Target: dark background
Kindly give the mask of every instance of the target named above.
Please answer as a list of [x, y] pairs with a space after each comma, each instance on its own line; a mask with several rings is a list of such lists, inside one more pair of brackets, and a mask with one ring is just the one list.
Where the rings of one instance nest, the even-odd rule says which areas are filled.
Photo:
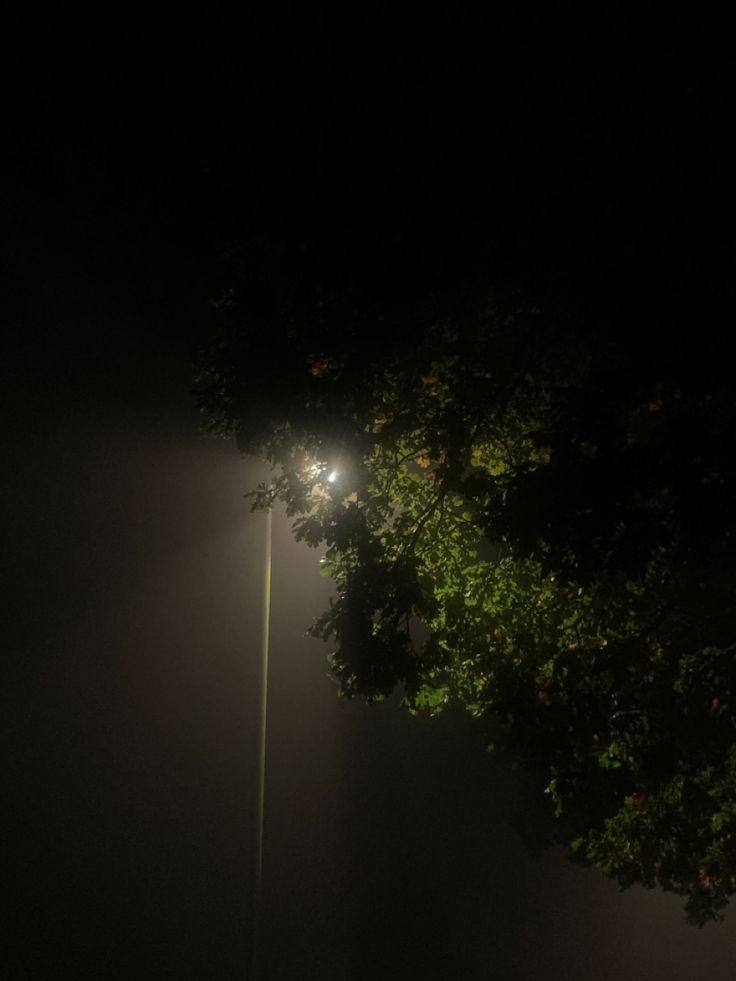
[[[262, 473], [230, 444], [205, 441], [192, 406], [190, 359], [209, 317], [208, 299], [222, 281], [218, 258], [234, 239], [268, 229], [326, 239], [358, 265], [378, 241], [400, 238], [405, 256], [421, 245], [434, 264], [460, 267], [485, 249], [506, 277], [578, 294], [633, 337], [680, 345], [705, 369], [724, 370], [715, 352], [727, 329], [733, 204], [728, 103], [729, 61], [720, 50], [718, 24], [598, 22], [556, 17], [533, 33], [527, 24], [438, 22], [425, 38], [415, 23], [375, 17], [368, 23], [288, 18], [274, 24], [164, 15], [70, 16], [55, 22], [29, 18], [6, 31], [2, 249], [4, 409], [4, 685], [6, 928], [3, 977], [232, 979], [247, 976], [254, 825], [257, 681], [264, 528], [242, 497]], [[326, 650], [303, 634], [330, 594], [315, 553], [293, 543], [283, 514], [275, 518], [272, 660], [264, 877], [266, 978], [508, 977], [514, 979], [731, 978], [736, 957], [733, 921], [696, 931], [685, 924], [676, 898], [635, 890], [622, 895], [598, 874], [573, 868], [557, 851], [536, 854], [528, 843], [541, 823], [534, 774], [484, 750], [484, 737], [465, 718], [412, 719], [393, 701], [377, 706], [341, 702], [326, 675]]]

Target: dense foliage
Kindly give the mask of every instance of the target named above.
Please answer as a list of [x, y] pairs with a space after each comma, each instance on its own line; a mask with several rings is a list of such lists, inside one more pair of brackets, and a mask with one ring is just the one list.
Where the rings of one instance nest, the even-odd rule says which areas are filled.
[[325, 548], [324, 569], [335, 581], [337, 596], [311, 629], [334, 643], [331, 666], [344, 694], [380, 698], [400, 686], [410, 710], [434, 712], [458, 702], [479, 717], [501, 719], [510, 738], [546, 768], [560, 836], [580, 861], [594, 864], [623, 885], [660, 886], [684, 895], [689, 919], [698, 925], [718, 916], [736, 887], [736, 606], [734, 602], [734, 397], [721, 370], [688, 350], [606, 324], [591, 307], [509, 284], [500, 289], [483, 274], [445, 281], [427, 274], [420, 283], [405, 264], [378, 259], [360, 279], [311, 244], [257, 241], [237, 252], [233, 286], [219, 299], [217, 336], [203, 358], [198, 398], [213, 433], [237, 436], [239, 447], [274, 464], [274, 481], [254, 491], [254, 507], [267, 509], [277, 497], [285, 502], [298, 539]]

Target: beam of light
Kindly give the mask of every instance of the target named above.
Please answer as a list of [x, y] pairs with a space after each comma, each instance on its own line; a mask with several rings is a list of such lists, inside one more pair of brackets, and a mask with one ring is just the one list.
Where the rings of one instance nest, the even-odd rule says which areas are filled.
[[334, 470], [329, 474], [328, 478], [328, 482], [333, 483], [335, 482], [338, 476], [338, 471]]
[[258, 768], [257, 834], [254, 891], [252, 955], [252, 978], [256, 981], [260, 980], [261, 913], [265, 788], [268, 682], [269, 639], [270, 627], [272, 566], [272, 517], [273, 511], [270, 507], [267, 513], [263, 594], [263, 617], [261, 659], [260, 712], [260, 730]]

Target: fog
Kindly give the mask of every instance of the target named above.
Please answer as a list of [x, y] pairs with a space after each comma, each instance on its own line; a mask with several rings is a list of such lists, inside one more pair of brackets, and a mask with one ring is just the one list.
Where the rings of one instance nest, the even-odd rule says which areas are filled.
[[[113, 278], [41, 224], [20, 237], [8, 267], [15, 297], [7, 322], [3, 503], [5, 522], [3, 739], [7, 860], [3, 883], [10, 908], [3, 975], [12, 979], [233, 979], [247, 977], [251, 936], [258, 694], [265, 523], [242, 496], [265, 474], [259, 463], [242, 460], [232, 443], [204, 439], [192, 406], [190, 366], [178, 331], [198, 317], [182, 298], [169, 310], [135, 282]], [[319, 573], [319, 553], [293, 542], [286, 517], [275, 512], [263, 889], [263, 980], [507, 978], [519, 981], [732, 979], [736, 955], [736, 920], [697, 931], [685, 924], [679, 899], [638, 889], [622, 894], [598, 873], [574, 868], [559, 851], [534, 852], [528, 842], [538, 824], [539, 780], [508, 758], [485, 752], [486, 739], [468, 717], [412, 718], [393, 698], [378, 706], [340, 699], [327, 671], [328, 647], [304, 635], [333, 588]]]

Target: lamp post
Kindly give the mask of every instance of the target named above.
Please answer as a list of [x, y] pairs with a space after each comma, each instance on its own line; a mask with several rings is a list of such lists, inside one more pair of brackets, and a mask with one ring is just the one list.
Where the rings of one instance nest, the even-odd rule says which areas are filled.
[[265, 788], [268, 681], [268, 673], [272, 564], [272, 506], [267, 510], [263, 594], [261, 664], [260, 687], [260, 718], [258, 764], [258, 785], [255, 870], [254, 881], [252, 953], [252, 981], [259, 981], [260, 975], [261, 940], [261, 913]]
[[[254, 882], [252, 948], [251, 981], [260, 981], [261, 967], [261, 920], [265, 787], [268, 687], [268, 674], [272, 573], [272, 530], [273, 506], [267, 510], [263, 594], [260, 694], [260, 727], [259, 731], [256, 851]], [[334, 484], [340, 475], [338, 470], [332, 470], [326, 477], [327, 483]]]

